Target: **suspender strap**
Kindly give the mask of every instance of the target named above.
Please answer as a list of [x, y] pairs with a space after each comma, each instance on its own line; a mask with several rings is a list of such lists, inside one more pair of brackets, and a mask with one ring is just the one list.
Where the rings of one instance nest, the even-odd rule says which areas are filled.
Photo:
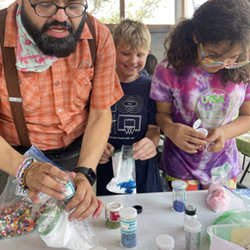
[[23, 104], [19, 85], [18, 80], [18, 75], [17, 70], [15, 65], [16, 59], [14, 49], [5, 47], [4, 46], [5, 23], [7, 14], [7, 9], [0, 10], [0, 33], [1, 41], [2, 59], [4, 67], [4, 72], [8, 91], [10, 104], [13, 118], [16, 129], [21, 145], [28, 147], [32, 146], [31, 145], [28, 134], [23, 108]]
[[96, 51], [97, 53], [96, 47], [96, 43], [95, 30], [94, 25], [90, 17], [87, 12], [86, 22], [88, 25], [90, 31], [92, 35], [93, 39], [89, 40], [88, 41], [91, 54], [92, 59], [92, 63], [94, 66], [96, 59]]

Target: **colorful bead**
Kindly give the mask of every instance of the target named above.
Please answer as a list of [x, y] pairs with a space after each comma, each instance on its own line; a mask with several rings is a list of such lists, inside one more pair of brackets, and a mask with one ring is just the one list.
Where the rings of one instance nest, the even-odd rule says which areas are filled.
[[22, 202], [12, 203], [4, 207], [0, 210], [0, 239], [10, 238], [16, 236], [21, 235], [25, 233], [33, 231], [36, 228], [37, 222], [43, 212], [47, 206], [46, 203], [37, 211], [34, 218], [31, 217], [32, 203], [30, 203], [26, 201], [20, 201]]

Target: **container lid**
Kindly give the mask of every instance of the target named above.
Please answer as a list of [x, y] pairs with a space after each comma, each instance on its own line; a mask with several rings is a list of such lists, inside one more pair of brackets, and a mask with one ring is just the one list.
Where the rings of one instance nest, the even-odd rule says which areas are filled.
[[193, 219], [192, 217], [192, 219], [185, 221], [184, 226], [185, 231], [187, 231], [193, 233], [197, 233], [201, 231], [202, 225], [197, 219]]
[[201, 120], [199, 119], [198, 119], [194, 122], [193, 127], [196, 131], [197, 130], [201, 124]]
[[196, 129], [196, 131], [205, 135], [206, 137], [208, 134], [208, 130], [204, 128], [200, 128]]
[[139, 205], [134, 205], [133, 208], [135, 208], [137, 210], [137, 214], [138, 214], [142, 213], [143, 209], [143, 207]]
[[156, 238], [156, 244], [158, 249], [165, 250], [170, 250], [174, 249], [175, 244], [174, 240], [172, 236], [165, 234], [161, 234], [163, 235], [158, 235]]
[[120, 212], [120, 217], [124, 219], [131, 219], [136, 217], [137, 215], [137, 210], [135, 208], [131, 207], [125, 207], [121, 209]]
[[106, 210], [116, 212], [116, 211], [120, 211], [120, 210], [123, 206], [123, 204], [119, 202], [118, 202], [114, 201], [116, 202], [111, 202], [106, 205]]
[[186, 189], [186, 183], [184, 181], [178, 180], [176, 181], [172, 181], [172, 188], [177, 189]]
[[191, 203], [187, 203], [186, 205], [185, 203], [185, 214], [190, 215], [191, 215], [191, 216], [196, 214], [196, 209], [195, 205]]

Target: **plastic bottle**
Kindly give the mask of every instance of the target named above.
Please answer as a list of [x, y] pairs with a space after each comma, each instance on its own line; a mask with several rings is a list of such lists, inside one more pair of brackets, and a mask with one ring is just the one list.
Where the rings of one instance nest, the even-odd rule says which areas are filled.
[[202, 226], [200, 222], [196, 219], [192, 218], [192, 219], [186, 221], [184, 225], [185, 234], [186, 242], [186, 250], [199, 250], [200, 248], [201, 234], [201, 230]]
[[121, 245], [124, 247], [128, 248], [132, 248], [136, 246], [137, 244], [136, 234], [137, 228], [137, 211], [135, 208], [131, 207], [125, 207], [120, 210], [120, 214], [121, 230]]
[[186, 205], [185, 203], [184, 218], [184, 224], [185, 222], [186, 221], [192, 219], [192, 218], [197, 219], [197, 216], [196, 209], [195, 205], [191, 203], [187, 203]]
[[172, 181], [172, 188], [173, 206], [173, 210], [177, 212], [184, 212], [184, 208], [186, 200], [186, 183], [183, 181], [176, 180], [178, 181]]
[[120, 216], [119, 211], [123, 208], [123, 204], [119, 202], [109, 202], [105, 207], [105, 211], [106, 227], [111, 229], [115, 229], [120, 228]]
[[71, 179], [70, 175], [67, 171], [69, 178], [69, 180], [68, 181], [64, 181], [57, 178], [56, 179], [56, 180], [65, 185], [66, 189], [65, 193], [64, 191], [65, 197], [64, 201], [66, 205], [72, 198], [75, 194], [75, 185], [73, 179]]
[[174, 240], [172, 236], [165, 234], [161, 234], [163, 235], [159, 235], [156, 237], [156, 241], [157, 249], [160, 250], [173, 250], [175, 246], [175, 244]]

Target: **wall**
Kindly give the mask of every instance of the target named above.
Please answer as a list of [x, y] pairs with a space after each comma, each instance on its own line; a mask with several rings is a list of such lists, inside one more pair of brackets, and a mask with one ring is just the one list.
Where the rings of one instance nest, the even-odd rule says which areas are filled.
[[150, 30], [152, 42], [151, 43], [151, 49], [150, 53], [154, 54], [157, 58], [159, 63], [164, 57], [165, 49], [163, 43], [164, 45], [165, 38], [166, 38], [169, 31], [169, 29], [159, 30], [161, 29], [152, 29]]

